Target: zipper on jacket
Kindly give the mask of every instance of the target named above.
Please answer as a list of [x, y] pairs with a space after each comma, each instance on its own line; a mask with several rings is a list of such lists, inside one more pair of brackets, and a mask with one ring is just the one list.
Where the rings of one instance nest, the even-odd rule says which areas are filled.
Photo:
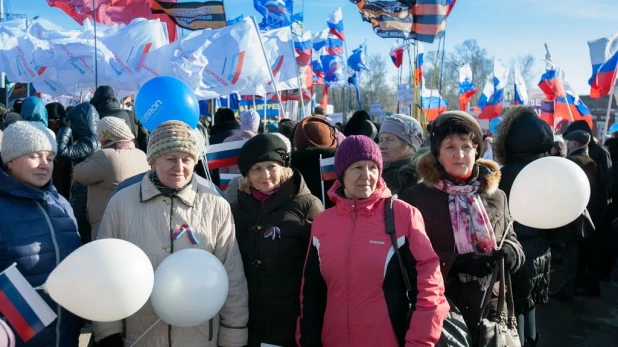
[[347, 324], [349, 340], [349, 345], [352, 346], [351, 322], [350, 313], [350, 275], [351, 253], [356, 222], [355, 213], [356, 213], [355, 208], [355, 203], [353, 200], [352, 205], [352, 221], [353, 219], [352, 231], [349, 238], [348, 253], [348, 261], [346, 275], [347, 281]]
[[[39, 202], [35, 200], [35, 202], [43, 214], [51, 233], [53, 246], [54, 246], [56, 262], [56, 266], [58, 266], [60, 262], [60, 253], [58, 244], [56, 239], [55, 230], [47, 213]], [[58, 317], [56, 324], [56, 347], [60, 347], [60, 326], [62, 317], [61, 314], [61, 306], [57, 303], [57, 311], [56, 313]], [[44, 195], [47, 197], [47, 194]]]
[[[170, 250], [171, 254], [173, 254], [174, 250], [174, 242], [172, 237], [174, 232], [173, 227], [174, 204], [174, 200], [173, 196], [169, 196], [170, 200], [171, 200], [170, 205], [169, 229], [170, 235], [170, 245], [171, 243]], [[169, 347], [172, 347], [172, 326], [168, 324], [168, 343]]]
[[[253, 229], [253, 240], [254, 254], [255, 258], [252, 264], [256, 269], [256, 274], [257, 288], [258, 292], [257, 297], [260, 298], [261, 296], [261, 278], [260, 273], [261, 259], [259, 259], [259, 249], [260, 233], [262, 232], [260, 224], [260, 217], [263, 207], [260, 202], [260, 208], [256, 217]], [[259, 313], [261, 309], [260, 300], [256, 300], [256, 311]], [[262, 332], [258, 330], [259, 335], [261, 340], [261, 334]]]
[[209, 338], [208, 340], [209, 342], [212, 341], [213, 337], [213, 319], [210, 319], [209, 322]]

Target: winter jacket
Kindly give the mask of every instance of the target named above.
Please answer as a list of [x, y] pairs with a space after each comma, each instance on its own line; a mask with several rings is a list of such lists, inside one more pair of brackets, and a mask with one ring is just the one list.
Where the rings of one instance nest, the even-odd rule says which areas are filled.
[[81, 184], [88, 186], [87, 197], [87, 205], [88, 219], [91, 225], [91, 229], [93, 237], [97, 229], [106, 207], [116, 186], [125, 179], [140, 173], [148, 171], [150, 167], [147, 162], [145, 153], [136, 148], [130, 149], [122, 149], [118, 150], [111, 148], [106, 148], [97, 151], [87, 159], [76, 166], [73, 173], [75, 181]]
[[135, 146], [145, 153], [147, 149], [148, 131], [140, 124], [136, 115], [133, 111], [127, 110], [122, 108], [115, 92], [110, 86], [100, 86], [95, 92], [90, 102], [96, 109], [101, 119], [110, 116], [123, 119], [130, 129], [135, 138], [134, 140]]
[[[171, 327], [164, 323], [159, 323], [140, 341], [140, 345], [152, 347], [206, 347], [227, 346], [238, 347], [247, 345], [248, 298], [246, 281], [244, 275], [242, 260], [238, 249], [230, 207], [217, 193], [201, 183], [194, 175], [189, 185], [172, 198], [162, 195], [150, 180], [150, 174], [146, 174], [140, 184], [135, 184], [120, 191], [111, 198], [98, 230], [97, 239], [116, 238], [128, 241], [138, 246], [147, 254], [155, 270], [169, 254], [183, 249], [198, 248], [213, 253], [223, 264], [229, 276], [229, 290], [227, 300], [219, 314], [204, 324], [190, 328]], [[131, 345], [158, 318], [149, 300], [139, 311], [124, 321], [125, 346]], [[93, 322], [95, 341], [123, 332], [123, 320], [107, 323]], [[170, 235], [185, 222], [191, 227], [199, 243], [193, 246], [187, 235], [172, 242]]]
[[[76, 222], [71, 208], [67, 200], [60, 195], [51, 183], [40, 189], [23, 183], [13, 178], [0, 168], [0, 272], [17, 262], [17, 268], [33, 287], [41, 286], [58, 264], [81, 245]], [[80, 318], [60, 307], [44, 291], [37, 291], [56, 314], [58, 318], [42, 331], [36, 335], [28, 343], [24, 343], [17, 337], [17, 347], [77, 347], [82, 322]], [[77, 288], [67, 288], [67, 290], [80, 290]]]
[[[261, 343], [267, 343], [279, 346], [295, 346], [296, 321], [300, 312], [300, 301], [299, 297], [303, 268], [308, 246], [312, 222], [315, 216], [323, 210], [321, 202], [310, 193], [300, 173], [296, 171], [293, 177], [282, 184], [279, 190], [263, 206], [250, 194], [238, 190], [238, 200], [231, 205], [236, 227], [236, 235], [242, 257], [249, 290], [249, 347], [260, 347]], [[272, 234], [273, 228], [278, 228], [279, 232]]]
[[[419, 184], [408, 189], [401, 194], [401, 199], [417, 208], [421, 213], [425, 222], [425, 229], [433, 248], [440, 258], [441, 272], [443, 274], [446, 287], [446, 295], [462, 313], [470, 331], [474, 332], [481, 314], [481, 304], [484, 293], [477, 281], [461, 282], [457, 273], [451, 272], [451, 268], [459, 254], [456, 251], [453, 229], [451, 222], [448, 201], [449, 195], [433, 186], [444, 178], [443, 170], [434, 156], [429, 153], [420, 158], [417, 168], [419, 173], [423, 180], [423, 184]], [[478, 192], [495, 233], [496, 240], [502, 240], [510, 222], [510, 218], [505, 193], [498, 189], [500, 179], [500, 173], [497, 163], [480, 159], [477, 163], [478, 171], [478, 179], [482, 184]], [[503, 247], [508, 245], [513, 248], [518, 255], [514, 271], [518, 269], [524, 261], [521, 249], [514, 231], [508, 231]], [[498, 307], [492, 306], [489, 315], [495, 315]], [[494, 292], [493, 301], [497, 303], [497, 296]]]
[[297, 335], [300, 346], [379, 346], [383, 347], [408, 346], [433, 346], [440, 336], [442, 323], [449, 310], [449, 306], [444, 295], [444, 285], [440, 271], [439, 260], [425, 232], [423, 218], [418, 210], [399, 200], [394, 202], [393, 209], [397, 243], [412, 285], [411, 299], [413, 312], [410, 325], [406, 327], [406, 316], [408, 309], [406, 289], [397, 258], [394, 253], [390, 236], [386, 233], [384, 207], [391, 194], [384, 181], [380, 178], [375, 192], [368, 198], [360, 200], [348, 200], [341, 195], [341, 185], [337, 180], [328, 193], [335, 206], [318, 215], [314, 220], [311, 232], [311, 241], [304, 272], [301, 293], [301, 313]]
[[[248, 131], [240, 130], [240, 131], [229, 137], [224, 140], [223, 143], [248, 140], [255, 136], [256, 134]], [[240, 174], [240, 171], [237, 165], [226, 167], [219, 169], [219, 174]]]
[[[599, 145], [592, 140], [588, 145], [590, 159], [591, 157], [597, 165], [597, 180], [600, 185], [600, 193], [598, 197], [599, 201], [596, 204], [599, 208], [598, 214], [603, 216], [607, 213], [608, 204], [607, 200], [611, 197], [613, 174], [612, 159], [607, 149]], [[581, 120], [572, 123], [568, 126], [567, 131], [562, 135], [565, 136], [570, 132], [577, 130], [583, 130], [589, 133], [592, 139], [593, 135], [588, 122]], [[598, 220], [592, 219], [597, 227], [602, 227], [600, 226], [606, 222], [603, 220]]]
[[[141, 182], [143, 178], [148, 172], [144, 172], [128, 178], [119, 183], [116, 187], [112, 193], [112, 196], [124, 189], [133, 185]], [[197, 175], [195, 177], [200, 184], [204, 185], [217, 192], [221, 196], [223, 196], [223, 192], [216, 186], [211, 182]]]
[[420, 148], [413, 158], [407, 158], [389, 163], [384, 163], [384, 166], [382, 176], [386, 183], [392, 194], [399, 194], [406, 189], [420, 182], [420, 178], [417, 172], [416, 166], [419, 158], [429, 151], [425, 148]]
[[[96, 124], [99, 118], [97, 111], [93, 106], [87, 103], [82, 103], [71, 110], [67, 116], [71, 122], [70, 128], [64, 127], [59, 130], [57, 137], [58, 150], [57, 155], [58, 159], [66, 159], [71, 160], [73, 167], [87, 158], [99, 149], [99, 144], [96, 132]], [[91, 227], [87, 217], [87, 186], [74, 182], [72, 183], [70, 202], [76, 217], [83, 245], [91, 240]]]
[[[549, 125], [535, 115], [514, 112], [503, 119], [493, 145], [495, 156], [502, 165], [501, 171], [502, 177], [499, 187], [509, 198], [513, 182], [525, 166], [542, 157], [548, 156], [554, 141], [553, 133]], [[551, 261], [550, 243], [551, 233], [560, 232], [560, 229], [545, 230], [528, 227], [515, 222], [513, 228], [525, 254], [526, 262], [523, 268], [512, 276], [512, 281], [516, 312], [518, 313], [533, 307], [537, 304], [543, 304], [548, 302]]]
[[[291, 157], [291, 167], [299, 171], [302, 175], [312, 195], [316, 197], [322, 202], [322, 191], [320, 165], [320, 155], [322, 155], [322, 159], [331, 158], [335, 156], [336, 148], [328, 148], [308, 147], [302, 149], [293, 151]], [[325, 208], [329, 208], [335, 205], [328, 197], [327, 193], [334, 183], [334, 180], [324, 181], [324, 196], [326, 204]]]
[[597, 204], [602, 200], [598, 197], [602, 192], [601, 183], [597, 181], [598, 173], [598, 167], [594, 161], [589, 155], [588, 148], [586, 147], [579, 147], [568, 153], [567, 158], [568, 159], [574, 162], [585, 172], [590, 184], [591, 193], [587, 208], [593, 221], [598, 220], [604, 217], [599, 214], [601, 210]]

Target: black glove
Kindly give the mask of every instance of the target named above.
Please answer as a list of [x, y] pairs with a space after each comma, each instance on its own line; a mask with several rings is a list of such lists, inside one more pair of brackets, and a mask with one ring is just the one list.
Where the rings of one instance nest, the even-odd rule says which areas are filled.
[[115, 334], [109, 336], [98, 342], [97, 346], [100, 347], [124, 347], [123, 339], [122, 338], [120, 334]]
[[493, 273], [496, 259], [493, 255], [472, 252], [470, 253], [458, 255], [450, 271], [455, 271], [455, 273], [459, 273], [468, 274], [480, 278], [484, 277]]
[[514, 271], [517, 264], [517, 255], [514, 249], [510, 245], [505, 243], [502, 248], [494, 252], [492, 255], [496, 260], [504, 258], [506, 267], [510, 272]]
[[61, 127], [65, 127], [70, 128], [70, 123], [71, 125], [70, 119], [68, 117], [64, 117], [59, 120], [59, 126]]

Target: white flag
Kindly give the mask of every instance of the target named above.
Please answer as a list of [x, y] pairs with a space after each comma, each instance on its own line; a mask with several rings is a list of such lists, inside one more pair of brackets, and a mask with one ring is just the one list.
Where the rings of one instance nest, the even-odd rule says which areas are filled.
[[[227, 95], [244, 90], [252, 86], [261, 85], [270, 81], [270, 75], [269, 68], [262, 49], [258, 29], [253, 18], [249, 17], [234, 25], [225, 28], [213, 30], [204, 30], [191, 35], [182, 41], [178, 49], [182, 54], [172, 61], [176, 77], [180, 78], [196, 90], [196, 94], [199, 98], [210, 99], [223, 95]], [[194, 72], [199, 69], [198, 75]]]
[[528, 94], [526, 84], [523, 77], [521, 73], [517, 67], [515, 67], [514, 70], [515, 98], [514, 99], [517, 105], [528, 105]]
[[[292, 33], [290, 27], [282, 27], [284, 28], [276, 29], [261, 33], [267, 58], [274, 76], [278, 91], [298, 89], [298, 73], [296, 59], [296, 54], [294, 49]], [[260, 95], [264, 95], [264, 92], [275, 92], [275, 87], [274, 89], [271, 82], [267, 84], [259, 87], [257, 91], [252, 94]]]

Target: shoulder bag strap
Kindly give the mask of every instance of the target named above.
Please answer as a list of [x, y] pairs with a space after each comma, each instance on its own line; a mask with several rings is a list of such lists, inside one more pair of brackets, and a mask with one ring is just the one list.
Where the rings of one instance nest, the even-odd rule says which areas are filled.
[[385, 201], [385, 217], [386, 233], [390, 235], [392, 244], [397, 258], [399, 263], [402, 275], [406, 288], [406, 295], [409, 301], [412, 288], [412, 286], [408, 275], [402, 258], [400, 253], [395, 232], [394, 218], [393, 209], [393, 201], [397, 199], [397, 195], [395, 195], [389, 199]]

